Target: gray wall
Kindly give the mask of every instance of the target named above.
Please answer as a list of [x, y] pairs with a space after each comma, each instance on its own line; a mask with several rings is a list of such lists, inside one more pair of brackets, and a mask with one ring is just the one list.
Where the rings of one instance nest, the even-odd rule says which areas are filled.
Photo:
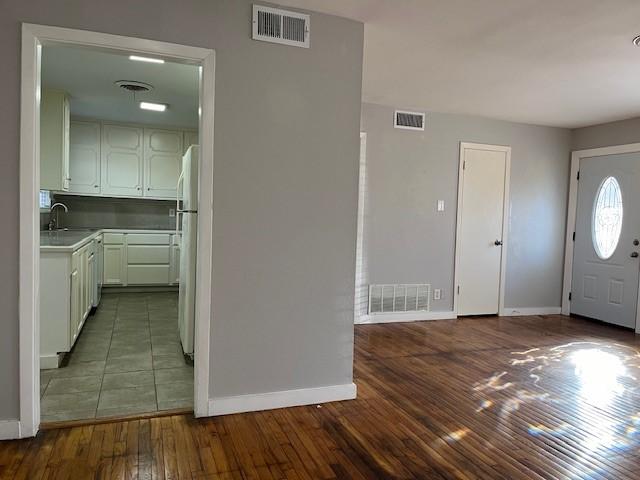
[[0, 327], [0, 420], [18, 417], [18, 202], [20, 59], [20, 21], [105, 32], [212, 48], [217, 52], [216, 79], [213, 294], [211, 393], [216, 397], [349, 383], [352, 379], [353, 337], [353, 309], [357, 188], [363, 33], [363, 24], [317, 13], [312, 16], [312, 45], [310, 50], [251, 41], [250, 36], [251, 0], [135, 0], [68, 0], [64, 2], [3, 0], [0, 9], [0, 56], [4, 67], [0, 75], [0, 141], [2, 157], [0, 164], [0, 200], [4, 207], [5, 242], [0, 252], [3, 313]]
[[[511, 181], [511, 202], [505, 299], [505, 307], [552, 307], [561, 305], [566, 205], [567, 201], [571, 134], [569, 130], [518, 124], [459, 115], [427, 113], [425, 133], [393, 129], [393, 108], [374, 104], [364, 104], [362, 112], [362, 130], [367, 133], [367, 167], [368, 197], [365, 231], [369, 283], [431, 283], [433, 288], [444, 288], [443, 300], [431, 302], [434, 311], [450, 311], [453, 307], [453, 288], [459, 147], [461, 141], [512, 146]], [[445, 200], [445, 212], [436, 212], [437, 200]]]
[[[52, 202], [62, 202], [69, 208], [69, 212], [59, 211], [60, 227], [77, 229], [78, 228], [116, 228], [149, 229], [174, 229], [176, 218], [169, 216], [169, 210], [176, 208], [176, 201], [111, 198], [54, 194]], [[50, 216], [47, 212], [40, 216], [45, 218], [45, 225], [49, 223]]]
[[621, 145], [640, 142], [640, 117], [636, 118], [576, 129], [572, 133], [572, 150], [578, 150], [603, 147], [608, 146]]

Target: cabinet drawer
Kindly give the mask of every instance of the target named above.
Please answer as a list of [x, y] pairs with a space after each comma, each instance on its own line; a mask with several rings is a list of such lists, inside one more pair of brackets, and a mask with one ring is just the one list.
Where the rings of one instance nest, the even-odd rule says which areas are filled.
[[128, 234], [127, 239], [127, 245], [169, 245], [170, 235], [168, 234]]
[[170, 252], [170, 247], [162, 245], [127, 245], [127, 262], [129, 265], [134, 264], [169, 264]]
[[146, 285], [163, 284], [165, 285], [169, 283], [169, 265], [130, 265], [127, 267], [128, 281], [128, 285]]
[[120, 233], [104, 233], [103, 238], [104, 244], [109, 244], [120, 245], [124, 244], [124, 234]]

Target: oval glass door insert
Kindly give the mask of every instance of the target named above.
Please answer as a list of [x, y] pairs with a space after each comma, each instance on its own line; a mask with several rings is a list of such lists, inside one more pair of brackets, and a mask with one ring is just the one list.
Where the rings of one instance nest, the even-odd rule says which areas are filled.
[[597, 254], [601, 259], [605, 260], [610, 258], [616, 250], [622, 230], [623, 212], [623, 204], [620, 184], [614, 177], [610, 176], [603, 181], [596, 195], [593, 211], [592, 231], [592, 235], [594, 247]]

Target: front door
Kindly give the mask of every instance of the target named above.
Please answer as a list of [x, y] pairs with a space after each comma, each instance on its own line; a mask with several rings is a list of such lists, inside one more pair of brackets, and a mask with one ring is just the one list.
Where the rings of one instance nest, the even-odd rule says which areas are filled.
[[580, 167], [572, 280], [571, 313], [630, 328], [635, 327], [638, 295], [640, 238], [640, 160], [639, 153], [629, 153], [580, 159]]

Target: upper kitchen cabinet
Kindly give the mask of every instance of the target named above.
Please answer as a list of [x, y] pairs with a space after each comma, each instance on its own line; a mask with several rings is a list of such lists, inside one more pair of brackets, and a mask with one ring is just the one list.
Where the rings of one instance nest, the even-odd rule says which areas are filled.
[[69, 99], [66, 93], [59, 91], [43, 89], [40, 108], [40, 141], [41, 183], [40, 188], [45, 190], [64, 191], [69, 190], [69, 126], [70, 118]]
[[178, 179], [182, 168], [183, 144], [183, 135], [181, 131], [145, 128], [144, 133], [144, 196], [155, 198], [162, 198], [175, 199]]
[[70, 121], [69, 147], [70, 191], [76, 193], [96, 195], [101, 193], [100, 166], [100, 124], [97, 122], [75, 121]]
[[101, 171], [102, 185], [102, 195], [138, 196], [142, 196], [143, 156], [143, 129], [137, 127], [107, 124], [103, 124], [102, 133]]
[[190, 131], [184, 131], [184, 133], [183, 154], [187, 152], [186, 151], [190, 146], [199, 144], [199, 138], [198, 131], [192, 130], [188, 130]]

